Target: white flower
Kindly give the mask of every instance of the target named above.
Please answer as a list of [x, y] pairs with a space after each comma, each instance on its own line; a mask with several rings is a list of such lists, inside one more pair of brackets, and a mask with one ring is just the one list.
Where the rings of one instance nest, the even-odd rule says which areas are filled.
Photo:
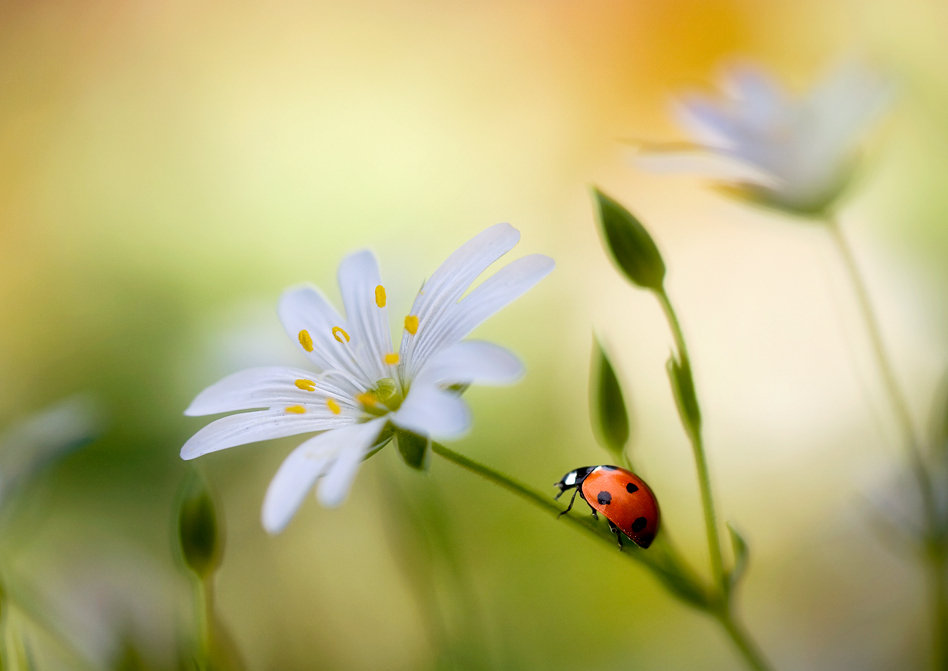
[[387, 314], [388, 299], [374, 255], [366, 250], [349, 255], [339, 266], [338, 280], [346, 314], [345, 320], [314, 286], [290, 288], [281, 297], [279, 312], [284, 327], [317, 370], [277, 367], [253, 368], [229, 376], [199, 394], [184, 414], [201, 415], [252, 409], [214, 421], [192, 437], [180, 451], [184, 459], [251, 442], [311, 432], [318, 434], [301, 444], [284, 461], [270, 485], [263, 506], [262, 519], [265, 529], [273, 534], [283, 529], [318, 479], [318, 499], [324, 506], [336, 506], [345, 499], [363, 457], [389, 440], [392, 426], [435, 439], [455, 438], [468, 430], [472, 418], [458, 391], [470, 383], [504, 384], [521, 377], [524, 367], [510, 351], [486, 342], [461, 340], [479, 324], [532, 287], [554, 268], [551, 258], [532, 254], [511, 262], [466, 294], [474, 280], [518, 242], [520, 232], [505, 223], [487, 229], [455, 251], [425, 282], [403, 322], [400, 350], [393, 350]]
[[4, 503], [8, 496], [28, 482], [46, 465], [53, 462], [94, 439], [103, 430], [105, 419], [101, 404], [89, 394], [79, 394], [62, 400], [30, 416], [8, 428], [0, 438], [0, 503]]
[[848, 182], [862, 135], [887, 105], [892, 95], [891, 84], [874, 72], [851, 62], [836, 68], [806, 96], [790, 97], [771, 76], [749, 65], [734, 66], [724, 72], [721, 83], [727, 97], [714, 99], [699, 93], [686, 94], [674, 105], [678, 120], [693, 137], [695, 144], [641, 152], [638, 164], [651, 169], [702, 174], [737, 187], [748, 197], [782, 209], [805, 213], [823, 212]]

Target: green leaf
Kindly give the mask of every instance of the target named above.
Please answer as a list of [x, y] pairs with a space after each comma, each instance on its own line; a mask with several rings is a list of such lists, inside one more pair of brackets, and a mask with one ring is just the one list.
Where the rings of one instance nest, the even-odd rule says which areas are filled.
[[749, 547], [746, 541], [729, 521], [727, 527], [730, 535], [735, 562], [733, 567], [729, 572], [729, 583], [731, 588], [736, 586], [745, 572], [749, 556]]
[[641, 287], [658, 291], [662, 287], [665, 274], [665, 266], [661, 255], [649, 233], [637, 218], [618, 202], [596, 189], [595, 194], [598, 206], [600, 222], [606, 244], [615, 262], [630, 281]]
[[399, 453], [407, 465], [414, 469], [423, 470], [427, 470], [429, 463], [428, 457], [430, 452], [429, 448], [430, 444], [428, 438], [420, 436], [414, 433], [403, 430], [396, 430], [395, 437]]
[[666, 364], [676, 405], [683, 424], [692, 435], [699, 434], [701, 426], [701, 415], [690, 366], [686, 360], [683, 364], [673, 354]]
[[629, 420], [621, 387], [613, 367], [600, 342], [595, 339], [594, 344], [590, 391], [594, 434], [601, 445], [617, 456], [621, 456], [630, 434]]
[[177, 520], [178, 540], [182, 556], [186, 564], [194, 573], [203, 578], [209, 575], [220, 565], [223, 549], [223, 537], [219, 528], [216, 507], [206, 483], [195, 471], [183, 487], [179, 500]]

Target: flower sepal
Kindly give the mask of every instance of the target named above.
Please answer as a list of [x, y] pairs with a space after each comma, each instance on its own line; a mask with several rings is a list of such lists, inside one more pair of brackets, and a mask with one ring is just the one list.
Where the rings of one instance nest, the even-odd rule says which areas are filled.
[[427, 471], [430, 465], [430, 441], [428, 438], [406, 430], [399, 429], [394, 432], [395, 441], [397, 445], [398, 451], [405, 463], [410, 467], [417, 470]]

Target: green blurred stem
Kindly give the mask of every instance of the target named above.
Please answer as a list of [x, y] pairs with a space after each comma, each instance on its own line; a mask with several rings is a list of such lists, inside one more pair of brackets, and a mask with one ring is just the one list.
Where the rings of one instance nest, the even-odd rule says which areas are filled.
[[759, 648], [741, 623], [735, 618], [732, 610], [728, 607], [715, 612], [715, 616], [740, 652], [750, 668], [760, 671], [768, 671], [770, 667]]
[[193, 581], [194, 589], [195, 613], [197, 640], [197, 668], [203, 671], [207, 671], [212, 668], [212, 653], [213, 645], [212, 636], [214, 609], [213, 571], [204, 576], [195, 575]]
[[[682, 417], [685, 428], [692, 446], [698, 478], [709, 551], [712, 576], [724, 594], [728, 592], [728, 579], [724, 568], [722, 547], [716, 519], [715, 507], [712, 492], [709, 471], [700, 426], [692, 426]], [[655, 293], [670, 326], [676, 345], [679, 362], [691, 374], [692, 369], [685, 339], [677, 314], [663, 286]]]
[[893, 411], [902, 433], [912, 472], [917, 483], [923, 511], [925, 528], [924, 557], [929, 566], [932, 598], [932, 615], [934, 650], [934, 669], [948, 669], [948, 643], [944, 642], [948, 634], [948, 597], [946, 593], [946, 536], [940, 531], [938, 507], [931, 479], [906, 399], [900, 387], [884, 345], [878, 319], [872, 306], [864, 279], [856, 263], [854, 255], [837, 219], [828, 215], [826, 222], [832, 238], [852, 285], [871, 348]]

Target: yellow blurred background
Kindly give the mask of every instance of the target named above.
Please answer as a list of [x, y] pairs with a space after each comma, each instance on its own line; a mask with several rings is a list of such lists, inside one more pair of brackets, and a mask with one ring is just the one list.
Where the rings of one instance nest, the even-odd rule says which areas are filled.
[[[192, 467], [177, 456], [182, 443], [207, 421], [181, 415], [196, 392], [228, 373], [253, 365], [298, 363], [277, 319], [275, 305], [284, 286], [311, 280], [336, 299], [335, 267], [346, 252], [366, 246], [377, 252], [393, 306], [408, 307], [421, 280], [459, 244], [493, 223], [507, 220], [524, 234], [514, 254], [547, 253], [558, 261], [551, 277], [475, 333], [519, 352], [529, 373], [515, 388], [469, 390], [475, 430], [452, 446], [553, 495], [552, 483], [573, 467], [610, 461], [589, 433], [588, 372], [592, 333], [598, 332], [615, 360], [632, 412], [635, 461], [660, 498], [664, 516], [697, 569], [707, 564], [693, 463], [664, 376], [671, 338], [655, 300], [622, 281], [600, 245], [589, 190], [596, 183], [640, 215], [661, 247], [693, 355], [720, 515], [738, 525], [751, 544], [751, 565], [740, 595], [745, 619], [778, 669], [919, 668], [928, 645], [923, 582], [898, 528], [902, 454], [846, 279], [824, 231], [813, 225], [728, 200], [699, 180], [642, 173], [632, 164], [627, 139], [681, 139], [668, 113], [670, 97], [683, 86], [710, 86], [722, 61], [735, 56], [758, 61], [799, 92], [840, 56], [863, 57], [897, 81], [898, 101], [870, 144], [869, 161], [840, 214], [883, 322], [884, 335], [920, 428], [946, 364], [948, 253], [946, 214], [948, 7], [936, 2], [781, 1], [190, 3], [6, 2], [0, 10], [0, 427], [81, 391], [99, 399], [109, 422], [102, 436], [34, 481], [3, 530], [0, 565], [29, 583], [43, 609], [73, 640], [64, 647], [25, 617], [21, 624], [42, 668], [83, 668], [68, 647], [82, 647], [92, 669], [120, 636], [152, 652], [147, 668], [172, 668], [172, 649], [193, 627], [186, 575], [174, 560], [171, 528], [176, 493]], [[298, 437], [218, 452], [195, 462], [216, 492], [226, 522], [227, 548], [216, 584], [220, 616], [250, 669], [732, 669], [740, 662], [713, 623], [668, 596], [645, 571], [437, 457], [426, 475], [407, 470], [391, 448], [366, 461], [343, 508], [324, 511], [310, 498], [284, 533], [270, 538], [258, 522], [265, 487]]]

